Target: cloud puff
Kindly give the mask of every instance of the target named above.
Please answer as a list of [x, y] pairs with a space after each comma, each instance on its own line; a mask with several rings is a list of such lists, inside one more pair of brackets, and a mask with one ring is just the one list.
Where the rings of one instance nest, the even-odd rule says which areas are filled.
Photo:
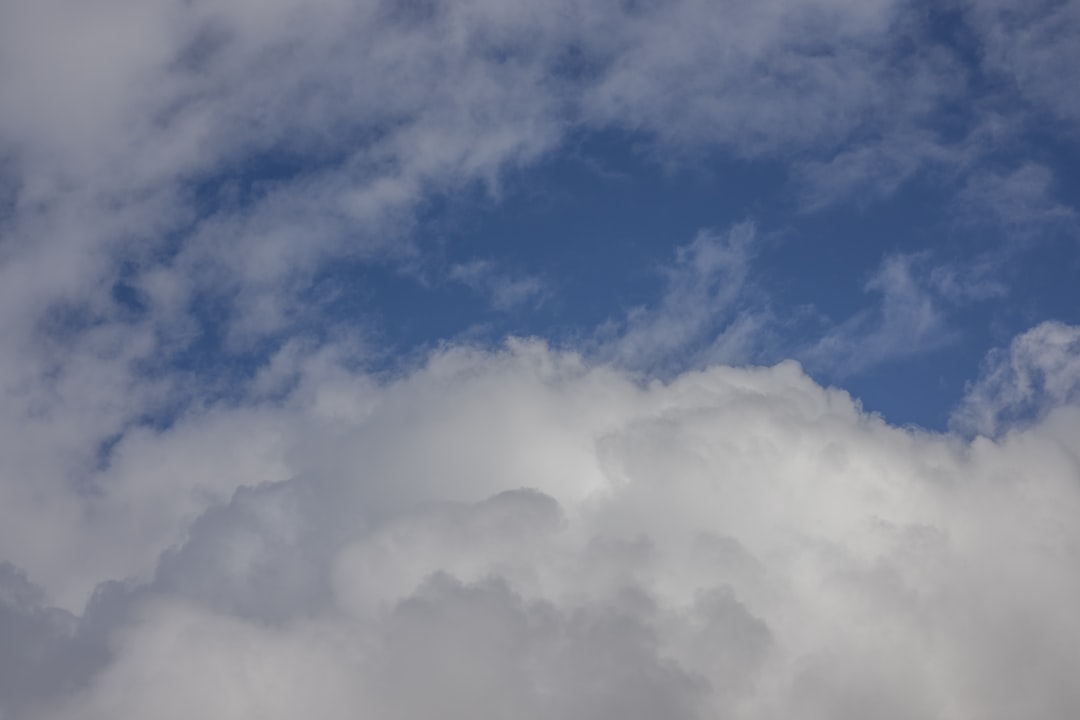
[[[421, 368], [385, 383], [311, 362], [276, 411], [278, 469], [206, 511], [163, 553], [152, 578], [102, 586], [81, 619], [47, 625], [45, 602], [8, 570], [5, 623], [25, 634], [26, 641], [4, 646], [3, 663], [39, 677], [47, 691], [12, 696], [4, 709], [18, 718], [259, 717], [432, 717], [745, 717], [1071, 717], [1080, 707], [1073, 677], [1080, 670], [1076, 517], [1080, 504], [1075, 442], [1080, 412], [1067, 395], [1054, 413], [995, 442], [895, 428], [864, 412], [845, 392], [818, 386], [791, 361], [770, 368], [710, 368], [650, 384], [534, 342], [515, 342], [497, 353], [459, 348], [438, 352]], [[86, 664], [65, 671], [65, 643], [86, 642]]]

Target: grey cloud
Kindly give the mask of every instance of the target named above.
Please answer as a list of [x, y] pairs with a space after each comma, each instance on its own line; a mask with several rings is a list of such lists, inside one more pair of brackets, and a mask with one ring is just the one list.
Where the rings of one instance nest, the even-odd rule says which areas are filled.
[[679, 718], [699, 717], [703, 683], [657, 655], [655, 630], [645, 617], [595, 609], [568, 613], [550, 605], [528, 605], [497, 581], [467, 587], [438, 574], [394, 610], [382, 628], [382, 642], [387, 649], [385, 664], [375, 678], [390, 718], [420, 718], [438, 714], [463, 719], [478, 714], [531, 718], [552, 717], [588, 718], [605, 717], [652, 718], [660, 716]]
[[319, 610], [329, 594], [327, 561], [334, 549], [334, 534], [342, 532], [340, 528], [327, 528], [333, 518], [311, 516], [312, 510], [304, 507], [305, 488], [297, 483], [287, 482], [238, 489], [228, 504], [210, 509], [191, 526], [188, 539], [179, 547], [165, 554], [158, 566], [152, 586], [155, 592], [196, 599], [206, 606], [225, 613], [271, 621], [281, 621], [299, 612]]
[[9, 563], [0, 563], [0, 684], [0, 717], [21, 718], [33, 705], [57, 698], [77, 690], [107, 658], [105, 647], [80, 631], [78, 618], [62, 609], [48, 606], [43, 592], [28, 581], [25, 575]]

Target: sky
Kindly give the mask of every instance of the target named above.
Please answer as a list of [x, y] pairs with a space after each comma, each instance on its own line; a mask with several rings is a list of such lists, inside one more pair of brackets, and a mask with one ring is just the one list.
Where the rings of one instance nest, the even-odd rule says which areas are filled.
[[374, 718], [858, 720], [1055, 720], [1080, 714], [1080, 158], [1080, 0], [305, 0], [5, 0], [0, 3], [0, 720]]

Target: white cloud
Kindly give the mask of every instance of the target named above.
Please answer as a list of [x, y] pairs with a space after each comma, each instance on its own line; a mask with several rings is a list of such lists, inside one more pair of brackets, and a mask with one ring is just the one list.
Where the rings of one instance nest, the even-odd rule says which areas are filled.
[[734, 226], [724, 233], [700, 231], [692, 241], [677, 247], [673, 264], [660, 269], [666, 283], [660, 296], [652, 307], [637, 307], [630, 310], [625, 319], [605, 326], [600, 332], [601, 344], [596, 353], [627, 367], [645, 369], [684, 367], [705, 362], [745, 361], [757, 346], [744, 330], [758, 326], [757, 318], [752, 314], [743, 313], [738, 301], [745, 299], [754, 247], [756, 230], [752, 223], [745, 222]]
[[1075, 210], [1057, 201], [1054, 190], [1054, 174], [1046, 167], [1030, 161], [1005, 172], [981, 172], [969, 177], [958, 197], [958, 203], [968, 216], [968, 222], [985, 225], [990, 218], [990, 226], [1006, 228], [1014, 245], [1025, 236], [1052, 228], [1065, 226], [1075, 218]]
[[[857, 313], [832, 328], [819, 340], [800, 355], [813, 369], [826, 369], [834, 378], [860, 372], [875, 365], [909, 355], [928, 351], [948, 341], [950, 333], [940, 301], [929, 288], [921, 270], [914, 267], [922, 258], [906, 255], [887, 256], [878, 271], [865, 285], [865, 290], [881, 293], [881, 305]], [[940, 274], [936, 277], [929, 280], [941, 280]]]
[[1015, 338], [1007, 349], [996, 349], [985, 361], [980, 378], [968, 388], [966, 396], [951, 418], [952, 425], [962, 431], [995, 435], [1019, 423], [1036, 421], [1048, 410], [1075, 402], [1080, 396], [1080, 328], [1048, 320]]
[[449, 278], [487, 297], [493, 308], [502, 311], [508, 311], [526, 304], [539, 304], [543, 300], [546, 290], [544, 282], [536, 275], [514, 275], [499, 269], [495, 263], [489, 260], [475, 260], [457, 264], [449, 268]]
[[703, 141], [729, 146], [740, 154], [770, 153], [778, 146], [793, 148], [838, 143], [893, 100], [882, 85], [888, 72], [882, 65], [889, 44], [887, 34], [901, 5], [887, 0], [856, 5], [828, 0], [715, 4], [693, 0], [673, 3], [641, 4], [638, 11], [614, 17], [613, 31], [598, 41], [616, 47], [610, 68], [584, 102], [589, 113], [603, 122], [616, 121], [657, 133], [662, 141], [691, 148]]
[[[274, 294], [290, 281], [301, 286], [326, 256], [384, 251], [412, 220], [413, 205], [432, 189], [478, 181], [497, 188], [501, 169], [529, 163], [553, 147], [575, 126], [639, 129], [669, 148], [725, 147], [739, 154], [808, 153], [809, 166], [847, 167], [841, 174], [895, 185], [923, 161], [910, 139], [927, 135], [922, 119], [941, 97], [956, 94], [934, 54], [899, 74], [894, 68], [889, 30], [904, 27], [902, 4], [884, 0], [856, 5], [838, 0], [715, 4], [687, 0], [660, 6], [560, 3], [539, 10], [520, 3], [430, 3], [412, 12], [372, 3], [264, 4], [147, 2], [134, 11], [123, 2], [71, 3], [15, 2], [5, 7], [4, 120], [0, 135], [12, 154], [18, 188], [13, 235], [27, 241], [56, 234], [64, 216], [79, 230], [56, 255], [97, 257], [97, 267], [77, 263], [83, 280], [111, 280], [113, 253], [130, 254], [135, 243], [153, 265], [166, 231], [180, 232], [184, 248], [153, 274], [171, 273], [196, 291], [227, 288], [226, 298], [240, 303], [237, 320], [265, 331], [280, 327], [289, 311]], [[188, 189], [199, 182], [216, 213], [190, 226]], [[907, 167], [901, 174], [850, 158], [882, 154], [867, 138], [880, 136], [887, 154]], [[269, 156], [298, 168], [253, 190], [245, 184], [265, 171]], [[811, 184], [836, 191], [836, 171]], [[58, 277], [54, 257], [46, 278]]]
[[1037, 2], [1019, 2], [1015, 0], [982, 0], [963, 4], [982, 43], [982, 60], [987, 70], [1014, 83], [1016, 88], [1040, 111], [1064, 122], [1063, 126], [1068, 132], [1080, 114], [1080, 103], [1072, 89], [1074, 79], [1070, 71], [1080, 63], [1080, 4], [1074, 0], [1041, 0]]
[[[145, 365], [164, 365], [206, 337], [198, 311], [212, 305], [228, 349], [246, 349], [309, 324], [316, 309], [300, 301], [320, 269], [333, 260], [408, 255], [417, 206], [433, 192], [481, 184], [497, 194], [503, 172], [535, 162], [580, 129], [614, 128], [643, 136], [662, 164], [715, 148], [740, 156], [794, 158], [811, 204], [833, 201], [845, 187], [896, 186], [925, 163], [965, 167], [992, 142], [947, 149], [926, 125], [940, 104], [967, 91], [945, 71], [952, 66], [947, 51], [898, 55], [896, 36], [923, 38], [904, 3], [807, 0], [798, 2], [548, 3], [491, 2], [390, 4], [373, 3], [222, 2], [17, 0], [0, 7], [0, 184], [5, 188], [0, 269], [1, 449], [17, 460], [5, 505], [26, 508], [14, 495], [52, 494], [51, 485], [80, 481], [97, 446], [161, 407], [191, 402], [192, 387], [176, 387], [175, 378], [146, 379]], [[661, 337], [662, 323], [637, 319], [621, 351], [647, 361], [706, 323], [697, 307], [672, 325], [672, 338]], [[741, 315], [705, 358], [739, 360], [748, 338], [765, 320]], [[541, 297], [536, 281], [525, 275], [487, 288], [497, 306]], [[120, 279], [137, 295], [144, 314], [132, 313], [111, 292]], [[985, 30], [1008, 47], [1019, 35]], [[42, 330], [58, 315], [69, 318], [50, 334]], [[996, 29], [990, 10], [971, 14]]]
[[932, 253], [887, 255], [862, 289], [876, 299], [837, 321], [823, 316], [813, 305], [802, 306], [794, 317], [780, 317], [771, 307], [769, 288], [755, 264], [759, 242], [754, 223], [743, 222], [723, 232], [700, 231], [693, 241], [677, 247], [675, 261], [659, 270], [667, 282], [653, 303], [628, 310], [624, 318], [607, 322], [597, 330], [590, 349], [592, 355], [626, 368], [661, 374], [718, 364], [762, 363], [793, 356], [821, 377], [844, 378], [907, 357], [933, 351], [957, 339], [957, 332], [949, 323], [950, 312], [959, 307], [1006, 295], [1009, 289], [997, 278], [1002, 266], [1000, 257], [989, 252], [962, 265], [935, 262]]
[[869, 142], [858, 142], [824, 158], [808, 160], [796, 167], [795, 175], [799, 181], [799, 200], [803, 210], [808, 212], [843, 202], [866, 204], [892, 194], [917, 173], [928, 168], [950, 168], [964, 164], [965, 158], [962, 148], [950, 147], [938, 139], [930, 130], [905, 125], [894, 129], [883, 138], [875, 138]]
[[[990, 433], [1042, 397], [1064, 405], [997, 441], [909, 433], [862, 414], [846, 394], [816, 386], [792, 364], [745, 370], [717, 367], [646, 385], [611, 367], [522, 341], [496, 353], [455, 347], [394, 378], [367, 376], [348, 363], [355, 350], [285, 343], [250, 384], [228, 389], [172, 366], [209, 332], [198, 313], [212, 306], [228, 351], [299, 331], [312, 310], [297, 302], [329, 260], [408, 256], [417, 206], [433, 192], [478, 185], [497, 195], [504, 171], [534, 163], [578, 129], [614, 128], [644, 135], [662, 163], [714, 148], [743, 157], [797, 157], [809, 205], [822, 205], [867, 182], [890, 190], [928, 165], [968, 168], [984, 146], [949, 148], [924, 125], [942, 100], [964, 92], [938, 72], [949, 61], [920, 54], [897, 74], [892, 32], [907, 6], [894, 2], [459, 3], [16, 1], [0, 4], [0, 336], [0, 550], [42, 588], [0, 565], [0, 715], [33, 718], [464, 716], [839, 718], [945, 712], [957, 717], [1077, 716], [1076, 460], [1073, 328], [1043, 325], [1017, 341], [1009, 365], [992, 363], [960, 415]], [[700, 235], [677, 254], [660, 307], [632, 313], [601, 350], [623, 366], [654, 368], [689, 350], [696, 364], [748, 357], [769, 319], [741, 311], [754, 229]], [[937, 306], [903, 258], [891, 259], [870, 287], [883, 293], [882, 309], [845, 322], [814, 352], [854, 369], [936, 341], [943, 325]], [[1013, 74], [1025, 98], [1066, 120], [1076, 116], [1056, 67], [1070, 67], [1073, 2], [1055, 6], [1049, 21], [1002, 25], [999, 4], [971, 12], [990, 41], [987, 65]], [[496, 304], [512, 305], [539, 292], [528, 277], [503, 282], [478, 274]], [[1038, 193], [1042, 176], [1027, 170], [1002, 186]], [[127, 581], [99, 587], [80, 622], [52, 604], [79, 611], [98, 582]], [[121, 279], [142, 311], [115, 297]]]
[[[791, 717], [922, 717], [1069, 717], [1080, 708], [1073, 678], [1080, 667], [1080, 627], [1073, 610], [1080, 583], [1074, 566], [1080, 498], [1074, 437], [1080, 426], [1080, 411], [1067, 396], [1056, 412], [995, 442], [900, 429], [863, 413], [846, 393], [818, 386], [793, 363], [750, 369], [715, 367], [642, 386], [625, 374], [531, 342], [517, 342], [496, 353], [454, 348], [437, 354], [422, 368], [386, 383], [312, 363], [276, 414], [280, 431], [273, 475], [287, 479], [251, 487], [205, 513], [163, 557], [150, 584], [101, 592], [78, 629], [93, 664], [69, 670], [78, 683], [51, 686], [51, 701], [17, 715], [24, 718], [289, 717], [312, 711], [326, 717], [476, 717]], [[261, 418], [240, 409], [223, 413], [258, 435]], [[325, 383], [338, 404], [329, 414], [315, 401]], [[191, 447], [192, 457], [217, 441], [210, 434]], [[91, 545], [103, 528], [83, 528]], [[93, 654], [104, 636], [113, 652]], [[255, 447], [239, 444], [232, 452], [255, 455]]]

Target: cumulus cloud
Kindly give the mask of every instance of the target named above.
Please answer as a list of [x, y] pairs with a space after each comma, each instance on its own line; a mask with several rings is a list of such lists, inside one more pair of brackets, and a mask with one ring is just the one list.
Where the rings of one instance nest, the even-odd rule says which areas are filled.
[[[68, 484], [80, 484], [101, 451], [130, 428], [214, 399], [224, 381], [178, 376], [167, 369], [209, 355], [266, 354], [278, 341], [321, 322], [312, 284], [328, 263], [413, 255], [409, 234], [419, 206], [430, 194], [480, 185], [497, 194], [504, 171], [536, 162], [573, 131], [610, 127], [644, 132], [668, 146], [716, 145], [764, 155], [850, 132], [860, 108], [884, 99], [870, 67], [850, 60], [882, 38], [894, 4], [800, 3], [795, 17], [778, 3], [726, 6], [687, 2], [661, 6], [608, 2], [546, 4], [543, 10], [521, 3], [295, 3], [204, 2], [9, 2], [0, 9], [0, 198], [4, 249], [0, 264], [0, 380], [3, 453], [15, 459], [3, 489], [4, 527], [43, 524], [32, 508], [62, 506]], [[496, 305], [511, 306], [539, 296], [535, 280], [524, 277], [484, 285]], [[804, 46], [803, 21], [822, 30], [814, 47], [835, 47], [835, 57]], [[77, 503], [61, 511], [68, 526], [83, 513]], [[25, 547], [21, 529], [3, 540], [7, 547]], [[787, 113], [796, 104], [806, 117]]]
[[[773, 318], [747, 306], [757, 230], [751, 223], [698, 234], [664, 267], [662, 300], [618, 319], [580, 354], [521, 339], [496, 350], [452, 345], [376, 374], [358, 367], [373, 349], [320, 314], [318, 278], [339, 263], [410, 262], [425, 251], [413, 234], [429, 198], [477, 190], [498, 198], [508, 173], [535, 165], [574, 134], [608, 130], [634, 135], [654, 163], [675, 165], [709, 152], [783, 163], [806, 210], [891, 192], [929, 167], [953, 179], [980, 167], [995, 115], [977, 107], [953, 140], [932, 129], [935, 117], [970, 92], [955, 56], [928, 39], [917, 6], [893, 0], [762, 2], [455, 2], [16, 0], [0, 4], [0, 562], [0, 719], [9, 720], [283, 717], [788, 718], [910, 717], [1055, 718], [1080, 716], [1077, 552], [1076, 328], [1041, 324], [992, 357], [954, 420], [964, 436], [893, 428], [841, 391], [817, 385], [793, 362], [741, 370], [713, 364], [755, 359]], [[838, 325], [803, 358], [852, 371], [939, 343], [946, 329], [937, 295], [985, 293], [947, 273], [923, 279], [910, 256], [890, 256], [867, 286], [883, 303]], [[1058, 3], [1031, 17], [1003, 1], [960, 7], [988, 49], [979, 66], [1007, 77], [1037, 111], [1068, 121], [1077, 114], [1054, 67], [1072, 67], [1075, 2]], [[961, 201], [1012, 198], [1002, 220], [1073, 216], [1050, 202], [1051, 172], [1034, 164], [963, 186]], [[478, 261], [446, 272], [507, 310], [544, 299], [542, 282]], [[1001, 132], [1029, 121], [1023, 106]]]
[[[5, 570], [5, 624], [24, 639], [4, 646], [4, 663], [47, 689], [5, 695], [5, 712], [17, 718], [289, 717], [314, 711], [325, 717], [470, 717], [791, 717], [1069, 717], [1080, 709], [1073, 676], [1080, 669], [1075, 516], [1080, 509], [1075, 442], [1080, 410], [1066, 394], [1055, 412], [994, 442], [897, 428], [863, 412], [845, 392], [818, 386], [792, 362], [765, 368], [712, 367], [646, 385], [618, 370], [521, 340], [497, 352], [449, 348], [397, 380], [379, 381], [312, 362], [277, 409], [279, 453], [271, 471], [192, 521], [144, 581], [102, 585], [81, 619], [56, 611], [13, 570]], [[85, 642], [84, 664], [69, 667], [77, 642]], [[317, 399], [325, 392], [335, 398], [334, 412]], [[238, 426], [254, 422], [236, 409]]]
[[[144, 419], [191, 402], [191, 384], [147, 372], [210, 349], [252, 354], [319, 321], [312, 284], [329, 263], [418, 253], [409, 236], [425, 198], [478, 185], [497, 195], [505, 172], [535, 163], [574, 133], [610, 129], [639, 135], [657, 163], [682, 162], [704, 151], [784, 161], [792, 170], [809, 206], [835, 202], [856, 187], [895, 188], [925, 165], [975, 168], [971, 156], [1002, 144], [953, 142], [934, 133], [934, 114], [969, 92], [950, 50], [932, 40], [908, 3], [801, 0], [797, 2], [546, 3], [542, 9], [521, 2], [319, 3], [171, 2], [17, 0], [0, 7], [0, 209], [4, 247], [0, 272], [0, 332], [9, 340], [0, 351], [4, 452], [20, 458], [15, 476], [79, 477], [102, 445]], [[1039, 47], [1066, 54], [1069, 24], [1013, 16], [1001, 2], [970, 9], [963, 16], [991, 41], [986, 63], [1014, 67], [1017, 78], [1041, 77]], [[540, 297], [532, 277], [484, 285], [496, 305], [509, 306]], [[736, 358], [745, 342], [734, 335], [712, 357]], [[1044, 82], [1023, 80], [1033, 98], [1069, 97], [1039, 89]], [[22, 429], [31, 426], [47, 447], [36, 452]], [[1069, 19], [1073, 4], [1066, 3], [1046, 17]], [[761, 323], [745, 317], [741, 338]], [[26, 502], [11, 496], [2, 504], [26, 509]]]

